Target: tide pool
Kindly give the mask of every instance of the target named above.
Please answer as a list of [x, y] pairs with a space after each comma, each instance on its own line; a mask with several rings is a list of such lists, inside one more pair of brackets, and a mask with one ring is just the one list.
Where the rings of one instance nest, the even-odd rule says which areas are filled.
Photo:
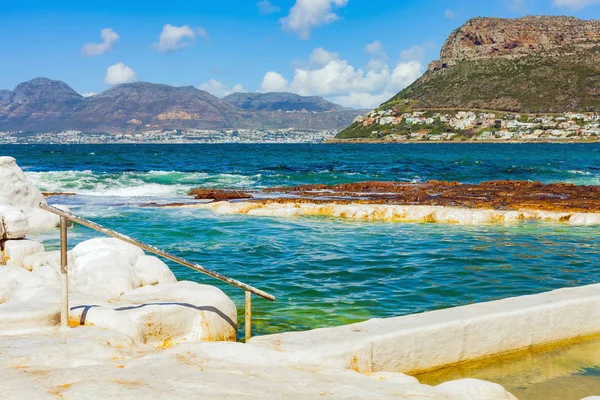
[[[415, 144], [407, 145], [140, 145], [0, 146], [0, 154], [14, 156], [32, 181], [45, 191], [71, 191], [79, 194], [73, 197], [49, 198], [50, 202], [68, 204], [75, 213], [277, 295], [275, 303], [256, 298], [253, 305], [256, 335], [337, 325], [379, 317], [389, 317], [597, 282], [599, 227], [530, 222], [518, 224], [469, 226], [349, 221], [324, 217], [281, 218], [217, 215], [208, 210], [146, 208], [139, 205], [152, 201], [178, 201], [194, 186], [259, 188], [307, 183], [336, 183], [369, 180], [425, 181], [431, 179], [479, 182], [494, 179], [514, 179], [597, 184], [600, 178], [600, 145], [584, 144]], [[171, 265], [178, 278], [219, 285], [243, 309], [243, 292], [183, 267]], [[70, 230], [70, 246], [98, 235], [80, 226]], [[58, 248], [58, 231], [37, 235], [50, 250]]]

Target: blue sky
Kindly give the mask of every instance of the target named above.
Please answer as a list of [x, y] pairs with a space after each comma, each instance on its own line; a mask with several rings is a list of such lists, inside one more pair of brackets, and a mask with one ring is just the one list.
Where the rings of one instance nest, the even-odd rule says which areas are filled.
[[154, 1], [107, 0], [101, 1], [1, 1], [0, 16], [0, 88], [13, 89], [18, 83], [40, 76], [63, 80], [81, 93], [100, 92], [117, 83], [137, 80], [176, 85], [192, 85], [222, 96], [234, 90], [257, 91], [291, 91], [306, 95], [319, 95], [348, 106], [373, 107], [407, 85], [422, 73], [428, 62], [437, 58], [441, 46], [449, 33], [473, 16], [517, 17], [532, 14], [571, 15], [587, 19], [600, 18], [600, 0], [300, 0]]

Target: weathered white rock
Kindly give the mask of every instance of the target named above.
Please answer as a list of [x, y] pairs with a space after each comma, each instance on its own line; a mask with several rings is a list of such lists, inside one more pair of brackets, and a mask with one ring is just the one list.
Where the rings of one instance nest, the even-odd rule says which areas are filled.
[[[163, 398], [187, 400], [191, 398], [213, 399], [232, 398], [257, 399], [313, 399], [317, 398], [354, 399], [450, 400], [515, 400], [496, 385], [469, 381], [435, 387], [420, 385], [416, 379], [397, 373], [380, 373], [367, 376], [353, 371], [330, 368], [297, 362], [284, 352], [231, 342], [182, 344], [158, 351], [150, 346], [135, 344], [126, 336], [92, 327], [80, 327], [64, 332], [56, 331], [36, 334], [3, 337], [0, 341], [0, 393], [7, 398], [45, 399], [50, 398], [74, 399], [89, 398]], [[467, 392], [461, 398], [456, 395], [456, 386], [463, 386]]]
[[[235, 340], [237, 331], [237, 311], [234, 303], [219, 288], [190, 282], [178, 282], [166, 264], [155, 257], [145, 255], [141, 249], [118, 240], [109, 238], [99, 238], [77, 244], [68, 254], [69, 290], [71, 310], [69, 323], [93, 325], [128, 335], [140, 343], [149, 343], [155, 346], [164, 347], [183, 341]], [[26, 240], [5, 241], [6, 254], [12, 267], [0, 276], [0, 297], [3, 308], [0, 312], [0, 335], [5, 325], [13, 330], [56, 325], [60, 295], [60, 255], [58, 251], [45, 252], [39, 243]], [[32, 324], [32, 315], [35, 311], [39, 314]]]
[[600, 215], [591, 213], [575, 213], [570, 216], [569, 220], [568, 220], [570, 224], [575, 225], [593, 225], [600, 224]]
[[127, 253], [123, 253], [106, 249], [101, 249], [74, 258], [74, 264], [70, 276], [72, 283], [81, 290], [91, 293], [100, 298], [109, 299], [115, 299], [127, 291], [141, 286], [141, 280], [137, 275], [133, 268], [133, 264], [136, 256], [129, 254], [127, 258]]
[[[143, 251], [137, 247], [115, 239], [107, 238], [97, 238], [77, 244], [70, 253], [71, 259], [70, 273], [73, 280], [80, 289], [92, 293], [98, 293], [99, 297], [110, 299], [116, 298], [127, 291], [147, 285], [153, 285], [161, 283], [167, 284], [176, 282], [176, 278], [165, 263], [155, 257], [145, 255]], [[40, 264], [38, 259], [30, 259], [23, 265], [27, 268], [32, 264]], [[52, 255], [50, 260], [52, 265], [57, 265], [58, 255]]]
[[144, 254], [143, 250], [135, 246], [113, 238], [97, 238], [89, 240], [80, 243], [71, 250], [73, 257], [76, 258], [90, 253], [94, 253], [100, 250], [109, 250], [127, 258], [129, 262], [138, 256]]
[[[22, 267], [30, 271], [32, 271], [45, 266], [50, 266], [58, 270], [60, 267], [60, 251], [53, 251], [49, 252], [39, 252], [28, 256], [23, 260]], [[72, 256], [69, 260], [72, 265]]]
[[459, 380], [447, 382], [437, 386], [436, 388], [439, 392], [450, 396], [451, 399], [456, 400], [495, 400], [499, 399], [506, 400], [518, 400], [513, 395], [509, 393], [500, 385], [484, 381], [473, 379], [462, 379]]
[[21, 239], [17, 240], [8, 240], [4, 242], [3, 246], [5, 258], [8, 264], [19, 266], [21, 266], [24, 259], [28, 256], [45, 250], [43, 245], [37, 241], [25, 239]]
[[139, 255], [136, 260], [133, 266], [134, 269], [141, 281], [142, 286], [173, 283], [177, 282], [176, 277], [166, 264], [156, 257], [144, 255]]
[[229, 202], [224, 201], [220, 202], [205, 203], [183, 206], [190, 208], [206, 208], [220, 214], [246, 214], [252, 216], [290, 217], [301, 216], [328, 216], [340, 218], [369, 221], [414, 222], [444, 223], [470, 225], [492, 223], [511, 223], [528, 220], [535, 220], [555, 222], [567, 222], [573, 224], [591, 225], [600, 224], [600, 214], [590, 213], [566, 213], [529, 210], [515, 211], [470, 209], [439, 206], [359, 204], [348, 204], [286, 203]]
[[147, 286], [127, 292], [117, 300], [98, 305], [91, 304], [72, 310], [71, 317], [81, 323], [99, 327], [112, 331], [126, 334], [139, 343], [147, 343], [157, 347], [167, 347], [183, 341], [193, 342], [202, 341], [235, 341], [237, 332], [237, 313], [235, 305], [229, 297], [216, 287], [189, 282], [179, 282], [170, 284], [160, 284], [153, 286]]
[[51, 302], [56, 295], [47, 291], [48, 280], [43, 276], [25, 270], [17, 266], [9, 265], [0, 267], [0, 334], [28, 331], [46, 328], [57, 324], [59, 308]]
[[40, 209], [38, 204], [46, 202], [42, 194], [26, 177], [14, 158], [5, 156], [0, 158], [0, 195], [4, 199], [0, 200], [0, 204], [9, 205], [21, 209], [27, 217], [30, 229], [50, 229], [58, 226], [59, 222], [59, 217]]
[[0, 231], [0, 240], [5, 239], [21, 239], [26, 237], [29, 227], [27, 216], [18, 208], [7, 205], [0, 205], [0, 224], [2, 227]]

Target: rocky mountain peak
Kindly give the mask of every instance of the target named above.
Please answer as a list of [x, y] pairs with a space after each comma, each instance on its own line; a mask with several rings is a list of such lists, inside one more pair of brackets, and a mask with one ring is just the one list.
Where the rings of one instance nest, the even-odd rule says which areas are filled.
[[480, 109], [502, 111], [535, 113], [600, 112], [600, 21], [558, 16], [529, 16], [515, 19], [487, 18], [475, 18], [468, 21], [450, 34], [441, 51], [441, 59], [431, 63], [426, 73], [383, 105], [387, 107], [393, 106], [404, 110], [435, 109]]
[[471, 19], [450, 34], [442, 48], [440, 62], [434, 63], [433, 67], [437, 67], [439, 63], [452, 65], [460, 61], [486, 59], [495, 57], [514, 58], [539, 53], [548, 52], [558, 48], [587, 49], [600, 44], [600, 21], [594, 20], [583, 20], [572, 17], [560, 16], [528, 16], [521, 18], [513, 19], [491, 18], [478, 17]]
[[46, 102], [52, 102], [61, 104], [70, 103], [75, 103], [83, 97], [64, 82], [40, 77], [17, 85], [12, 94], [12, 102], [19, 104]]

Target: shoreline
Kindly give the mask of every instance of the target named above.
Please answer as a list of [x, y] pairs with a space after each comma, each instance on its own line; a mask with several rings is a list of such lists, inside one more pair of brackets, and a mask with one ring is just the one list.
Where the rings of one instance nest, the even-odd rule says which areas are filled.
[[600, 140], [537, 140], [533, 141], [517, 140], [479, 140], [475, 141], [471, 140], [459, 141], [438, 140], [434, 141], [432, 140], [426, 141], [412, 140], [398, 141], [376, 140], [339, 139], [335, 140], [331, 140], [321, 143], [324, 144], [591, 144], [600, 143]]
[[20, 143], [0, 143], [5, 146], [13, 145], [18, 146], [53, 145], [66, 145], [70, 146], [85, 145], [142, 145], [146, 144], [159, 145], [260, 145], [317, 145], [350, 144], [449, 144], [593, 144], [600, 143], [600, 139], [596, 140], [537, 140], [533, 141], [501, 140], [454, 141], [443, 140], [435, 141], [426, 141], [412, 140], [398, 141], [376, 140], [342, 139], [334, 139], [320, 142], [217, 142], [175, 142], [153, 141], [131, 142], [105, 142], [83, 143], [54, 143], [50, 142]]

